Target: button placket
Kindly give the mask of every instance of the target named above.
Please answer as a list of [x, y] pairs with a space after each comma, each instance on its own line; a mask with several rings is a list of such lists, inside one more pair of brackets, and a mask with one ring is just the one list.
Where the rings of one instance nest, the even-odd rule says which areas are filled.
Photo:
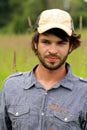
[[44, 116], [46, 114], [44, 113], [46, 102], [46, 98], [48, 93], [46, 92], [45, 91], [43, 100], [42, 105], [42, 109], [41, 116]]

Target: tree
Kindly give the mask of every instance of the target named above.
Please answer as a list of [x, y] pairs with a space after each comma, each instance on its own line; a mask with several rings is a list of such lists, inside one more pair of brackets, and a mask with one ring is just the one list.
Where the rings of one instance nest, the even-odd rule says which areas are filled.
[[10, 16], [9, 2], [8, 0], [0, 0], [0, 27], [2, 27], [8, 23]]
[[41, 13], [40, 12], [46, 9], [53, 8], [58, 8], [66, 10], [72, 15], [75, 23], [76, 24], [78, 25], [78, 20], [81, 14], [84, 18], [84, 22], [82, 23], [86, 26], [87, 25], [86, 22], [87, 17], [85, 9], [86, 11], [87, 9], [87, 4], [86, 0], [76, 0], [78, 1], [74, 0], [0, 0], [0, 27], [4, 27], [11, 30], [16, 33], [26, 32], [28, 30], [32, 28], [29, 28], [28, 21], [28, 17], [30, 21], [31, 22], [33, 27], [34, 27], [37, 16]]
[[42, 10], [46, 9], [46, 0], [42, 1], [44, 0], [37, 0], [39, 1], [33, 0], [24, 0], [26, 1], [22, 0], [17, 0], [13, 1], [15, 0], [10, 0], [11, 11], [12, 13], [11, 15], [12, 21], [14, 24], [13, 28], [14, 32], [18, 33], [27, 31], [29, 27], [28, 24], [28, 15], [30, 18], [33, 26], [34, 23], [35, 25], [35, 21], [37, 16]]

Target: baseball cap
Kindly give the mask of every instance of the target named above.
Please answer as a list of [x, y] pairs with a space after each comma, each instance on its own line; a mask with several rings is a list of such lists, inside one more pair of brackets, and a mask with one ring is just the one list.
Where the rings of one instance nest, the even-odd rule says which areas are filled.
[[62, 30], [68, 34], [70, 36], [71, 36], [73, 31], [74, 31], [74, 27], [72, 19], [69, 13], [63, 10], [59, 9], [47, 9], [49, 10], [45, 10], [42, 12], [41, 13], [38, 18], [36, 22], [36, 27], [35, 28], [40, 34], [46, 32], [46, 31], [51, 29], [54, 28], [58, 28]]

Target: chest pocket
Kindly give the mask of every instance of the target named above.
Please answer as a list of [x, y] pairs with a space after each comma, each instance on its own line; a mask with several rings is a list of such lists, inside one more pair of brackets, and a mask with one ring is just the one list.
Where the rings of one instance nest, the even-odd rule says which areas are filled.
[[78, 115], [71, 114], [70, 112], [65, 113], [55, 112], [54, 113], [55, 126], [59, 128], [59, 129], [68, 130], [80, 130], [79, 125], [78, 119]]
[[[23, 106], [24, 105], [18, 106], [13, 105], [15, 106], [10, 106], [8, 109], [8, 114], [12, 123], [12, 128], [15, 130], [20, 130], [18, 129], [22, 130], [23, 127], [24, 129], [24, 124], [27, 123], [27, 119], [29, 123], [30, 118], [29, 114], [30, 116], [30, 110], [28, 105], [25, 105]], [[27, 128], [26, 127], [26, 129], [27, 129]]]
[[52, 116], [48, 117], [47, 118], [45, 122], [46, 122], [45, 125], [46, 123], [45, 127], [46, 125], [46, 129], [49, 128], [51, 128], [53, 130], [81, 130], [79, 126], [78, 120], [78, 116], [70, 113], [69, 112], [65, 113], [57, 112], [59, 111], [55, 111], [51, 114], [54, 114]]
[[35, 112], [30, 110], [30, 109], [29, 105], [23, 105], [25, 106], [21, 105], [23, 106], [10, 106], [8, 110], [8, 113], [12, 123], [12, 126], [14, 130], [25, 130], [23, 129], [28, 130], [33, 130], [35, 126], [39, 125], [38, 124], [38, 122], [39, 118], [37, 114], [35, 114]]

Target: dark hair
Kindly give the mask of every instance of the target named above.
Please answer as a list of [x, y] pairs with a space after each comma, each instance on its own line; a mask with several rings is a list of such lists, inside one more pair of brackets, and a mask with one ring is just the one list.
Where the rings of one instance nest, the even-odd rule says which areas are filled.
[[[80, 39], [81, 35], [80, 34], [78, 35], [74, 32], [73, 31], [71, 36], [67, 35], [67, 32], [66, 34], [63, 30], [55, 28], [54, 28], [52, 29], [51, 29], [43, 33], [43, 34], [48, 33], [53, 34], [57, 36], [66, 41], [69, 40], [69, 41], [72, 46], [72, 51], [80, 46], [81, 42]], [[35, 31], [34, 36], [32, 38], [31, 45], [32, 49], [36, 55], [37, 51], [35, 48], [35, 43], [37, 43], [38, 45], [39, 35], [38, 31]]]

